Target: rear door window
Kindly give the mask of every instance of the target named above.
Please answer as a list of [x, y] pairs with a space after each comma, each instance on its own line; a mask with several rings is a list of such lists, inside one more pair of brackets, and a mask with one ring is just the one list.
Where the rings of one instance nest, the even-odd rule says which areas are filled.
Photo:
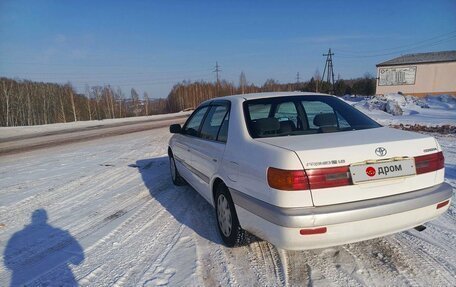
[[227, 114], [226, 114], [221, 127], [218, 134], [217, 139], [217, 141], [224, 142], [224, 144], [227, 140], [228, 135], [229, 119], [229, 110]]
[[228, 112], [228, 107], [225, 105], [219, 105], [217, 106], [212, 106], [205, 119], [203, 125], [201, 129], [200, 137], [203, 139], [212, 140], [216, 141], [221, 127]]

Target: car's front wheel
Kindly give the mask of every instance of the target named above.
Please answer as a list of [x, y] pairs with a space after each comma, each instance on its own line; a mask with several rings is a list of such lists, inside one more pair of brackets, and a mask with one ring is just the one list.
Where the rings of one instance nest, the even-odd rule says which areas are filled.
[[171, 155], [173, 154], [169, 155], [170, 169], [171, 176], [173, 184], [177, 186], [181, 186], [185, 184], [185, 182], [183, 178], [180, 175], [177, 169], [173, 155]]
[[245, 236], [245, 232], [240, 226], [233, 202], [230, 194], [226, 186], [222, 184], [218, 184], [216, 188], [215, 197], [216, 216], [218, 225], [219, 232], [222, 239], [226, 246], [231, 247], [242, 245], [244, 241]]

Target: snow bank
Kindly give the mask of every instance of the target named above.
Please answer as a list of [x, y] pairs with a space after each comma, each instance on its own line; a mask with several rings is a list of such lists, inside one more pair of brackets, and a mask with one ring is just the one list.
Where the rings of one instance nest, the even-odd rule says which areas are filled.
[[106, 126], [125, 123], [131, 123], [147, 121], [152, 120], [159, 120], [171, 118], [179, 116], [186, 116], [190, 115], [192, 111], [187, 111], [183, 112], [148, 116], [111, 119], [84, 121], [73, 122], [52, 124], [31, 126], [7, 127], [0, 127], [0, 140], [5, 139], [11, 137], [44, 133], [61, 131], [73, 129], [84, 128], [96, 127], [101, 126]]
[[456, 125], [456, 97], [449, 95], [428, 96], [423, 98], [399, 94], [388, 94], [383, 96], [374, 96], [370, 97], [362, 96], [344, 96], [343, 99], [348, 103], [375, 119], [380, 123], [384, 125], [397, 125], [401, 124], [408, 125], [438, 126], [447, 125]]

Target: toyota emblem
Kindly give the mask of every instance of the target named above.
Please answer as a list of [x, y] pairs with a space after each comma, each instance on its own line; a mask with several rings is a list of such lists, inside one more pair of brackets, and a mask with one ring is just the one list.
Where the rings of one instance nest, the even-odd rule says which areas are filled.
[[376, 155], [382, 157], [386, 155], [387, 154], [387, 150], [383, 147], [379, 147], [375, 149], [375, 151]]

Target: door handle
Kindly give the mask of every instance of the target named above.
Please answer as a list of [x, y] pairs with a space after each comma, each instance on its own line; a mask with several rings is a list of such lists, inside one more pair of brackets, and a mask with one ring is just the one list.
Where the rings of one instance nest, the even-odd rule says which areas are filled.
[[217, 159], [213, 158], [212, 160], [213, 162], [217, 162]]

